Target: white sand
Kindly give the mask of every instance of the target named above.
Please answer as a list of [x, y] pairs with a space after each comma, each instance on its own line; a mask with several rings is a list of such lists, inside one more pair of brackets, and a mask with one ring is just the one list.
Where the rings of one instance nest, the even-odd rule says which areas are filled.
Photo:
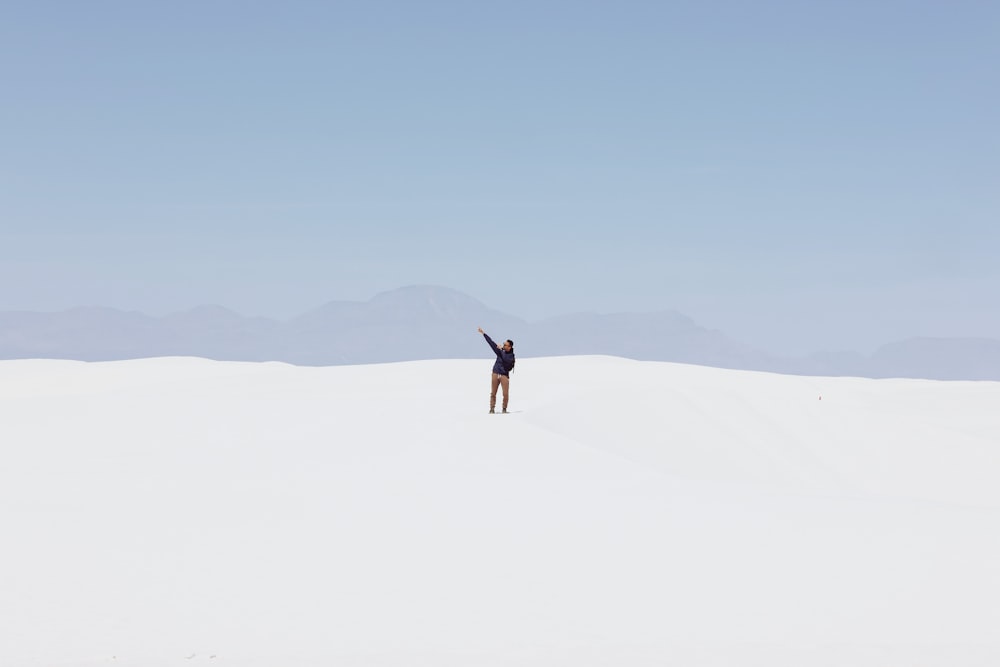
[[288, 667], [345, 665], [534, 666], [996, 666], [1000, 655], [1000, 383], [795, 377], [599, 357], [519, 359], [509, 415], [486, 415], [490, 359], [315, 368], [171, 358], [94, 364], [41, 360], [0, 362], [0, 666], [31, 667], [242, 665]]

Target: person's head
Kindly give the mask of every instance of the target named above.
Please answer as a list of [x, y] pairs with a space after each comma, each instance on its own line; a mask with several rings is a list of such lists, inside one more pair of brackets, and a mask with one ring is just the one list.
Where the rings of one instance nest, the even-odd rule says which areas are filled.
[[508, 339], [503, 343], [503, 348], [504, 350], [509, 352], [513, 352], [514, 348], [513, 345], [513, 341], [509, 339]]

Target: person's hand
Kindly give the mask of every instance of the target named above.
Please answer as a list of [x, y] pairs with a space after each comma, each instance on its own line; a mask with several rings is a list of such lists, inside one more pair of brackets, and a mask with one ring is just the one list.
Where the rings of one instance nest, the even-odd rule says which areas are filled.
[[479, 334], [483, 334], [485, 333], [481, 327], [477, 329]]

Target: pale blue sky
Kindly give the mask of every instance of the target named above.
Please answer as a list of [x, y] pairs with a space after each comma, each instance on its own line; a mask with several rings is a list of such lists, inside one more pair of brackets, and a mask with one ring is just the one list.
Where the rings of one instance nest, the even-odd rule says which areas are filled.
[[334, 299], [365, 300], [381, 291], [411, 284], [440, 284], [466, 292], [501, 310], [530, 319], [574, 311], [679, 310], [703, 324], [774, 352], [802, 353], [830, 347], [870, 351], [880, 343], [913, 335], [1000, 337], [1000, 3], [988, 2], [81, 2], [4, 2], [0, 30], [0, 309], [56, 310], [79, 305], [104, 305], [159, 314], [215, 302], [248, 315], [291, 316]]

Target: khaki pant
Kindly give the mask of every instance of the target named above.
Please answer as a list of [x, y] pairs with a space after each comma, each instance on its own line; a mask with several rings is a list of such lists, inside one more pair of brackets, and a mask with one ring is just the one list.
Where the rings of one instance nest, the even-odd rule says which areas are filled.
[[498, 387], [502, 387], [503, 398], [502, 405], [502, 409], [506, 412], [508, 404], [509, 377], [493, 372], [492, 376], [490, 400], [490, 409], [494, 411], [496, 404], [496, 400]]

